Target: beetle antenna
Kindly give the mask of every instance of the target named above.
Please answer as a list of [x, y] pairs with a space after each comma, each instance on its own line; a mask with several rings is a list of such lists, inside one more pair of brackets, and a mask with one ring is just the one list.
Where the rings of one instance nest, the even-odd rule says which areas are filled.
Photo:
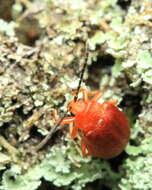
[[[61, 128], [59, 128], [61, 122], [62, 122], [66, 115], [67, 115], [68, 111], [69, 110], [67, 110], [64, 115], [60, 120], [55, 126], [55, 127], [52, 128], [49, 132], [39, 144], [35, 147], [35, 151], [38, 151], [44, 147], [51, 138], [54, 133]], [[88, 61], [88, 46], [86, 42], [85, 55], [86, 53], [85, 57], [85, 60], [81, 73], [78, 86], [75, 97], [74, 96], [74, 100], [75, 102], [78, 98], [78, 94], [80, 89], [84, 74]]]
[[88, 61], [88, 53], [89, 55], [88, 50], [88, 46], [86, 42], [85, 51], [85, 59], [83, 67], [81, 73], [79, 80], [78, 89], [77, 87], [75, 98], [74, 96], [74, 100], [75, 102], [78, 98], [79, 91], [81, 87], [81, 82], [82, 84], [84, 74]]
[[50, 140], [52, 136], [56, 131], [60, 129], [59, 127], [61, 122], [62, 122], [66, 115], [67, 115], [68, 111], [66, 111], [66, 113], [64, 115], [55, 126], [55, 127], [52, 128], [49, 132], [39, 144], [35, 147], [35, 151], [38, 151], [44, 147], [49, 140]]

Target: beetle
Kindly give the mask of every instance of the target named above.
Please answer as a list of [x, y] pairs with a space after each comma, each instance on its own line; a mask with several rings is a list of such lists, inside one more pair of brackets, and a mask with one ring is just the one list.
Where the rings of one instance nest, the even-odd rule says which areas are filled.
[[[71, 134], [72, 139], [77, 136], [78, 131], [82, 132], [81, 133], [81, 146], [82, 152], [84, 156], [88, 156], [97, 157], [105, 159], [110, 159], [115, 157], [119, 155], [123, 151], [127, 144], [129, 140], [130, 134], [130, 129], [129, 122], [125, 114], [116, 106], [117, 102], [113, 100], [106, 101], [102, 103], [98, 103], [103, 94], [101, 91], [88, 92], [86, 89], [80, 89], [78, 93], [82, 92], [82, 100], [75, 100], [71, 101], [68, 105], [68, 111], [75, 115], [70, 117], [65, 117], [59, 124], [62, 125], [73, 123], [73, 128]], [[57, 122], [57, 113], [54, 113], [54, 117]], [[93, 96], [91, 99], [88, 97]]]
[[[81, 133], [81, 146], [82, 152], [84, 156], [88, 156], [97, 157], [105, 159], [110, 159], [115, 157], [119, 155], [123, 151], [127, 144], [129, 140], [130, 134], [130, 129], [129, 122], [126, 115], [116, 106], [117, 102], [113, 100], [106, 101], [102, 103], [98, 102], [102, 97], [103, 93], [100, 91], [96, 91], [90, 92], [85, 89], [80, 89], [83, 78], [84, 73], [88, 62], [88, 46], [86, 43], [86, 48], [85, 52], [86, 52], [85, 60], [80, 77], [78, 86], [77, 90], [73, 94], [75, 99], [68, 104], [68, 109], [64, 116], [59, 120], [56, 109], [53, 113], [53, 117], [57, 124], [48, 134], [36, 147], [36, 151], [41, 149], [48, 141], [52, 136], [54, 132], [58, 129], [59, 125], [63, 125], [73, 123], [73, 129], [72, 127], [71, 138], [75, 138], [80, 130]], [[65, 117], [68, 111], [75, 115], [70, 117]], [[82, 93], [82, 100], [78, 99], [78, 93]], [[90, 100], [90, 96], [94, 96], [91, 98]]]

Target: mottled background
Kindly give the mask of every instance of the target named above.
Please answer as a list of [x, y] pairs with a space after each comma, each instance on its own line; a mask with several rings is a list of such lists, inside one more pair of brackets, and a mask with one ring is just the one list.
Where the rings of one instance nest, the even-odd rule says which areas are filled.
[[[0, 4], [0, 151], [0, 190], [106, 190], [152, 190], [152, 185], [152, 65], [152, 0], [146, 0], [1, 0]], [[80, 135], [76, 140], [69, 139], [69, 127], [53, 131], [56, 124], [52, 117], [52, 112], [55, 108], [61, 118], [65, 114], [68, 102], [73, 99], [71, 92], [77, 88], [82, 68], [87, 58], [87, 65], [81, 86], [90, 90], [103, 90], [105, 100], [111, 98], [119, 102], [118, 106], [128, 115], [131, 127], [131, 136], [129, 144], [121, 155], [109, 161], [89, 157], [83, 158], [80, 147]], [[42, 149], [38, 150], [39, 145], [51, 129], [52, 137]], [[86, 43], [88, 48], [86, 53]]]

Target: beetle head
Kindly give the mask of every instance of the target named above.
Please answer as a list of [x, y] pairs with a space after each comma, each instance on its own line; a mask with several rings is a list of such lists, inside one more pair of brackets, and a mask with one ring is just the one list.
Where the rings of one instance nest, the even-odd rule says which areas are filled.
[[84, 102], [80, 100], [73, 101], [75, 100], [71, 101], [68, 105], [69, 111], [70, 112], [74, 114], [76, 114], [82, 112], [85, 108], [85, 102]]

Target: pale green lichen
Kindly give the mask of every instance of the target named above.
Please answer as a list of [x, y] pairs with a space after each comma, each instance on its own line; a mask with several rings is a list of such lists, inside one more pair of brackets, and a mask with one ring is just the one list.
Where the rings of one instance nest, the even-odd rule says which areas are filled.
[[[87, 183], [100, 179], [99, 188], [103, 185], [112, 189], [129, 190], [147, 190], [151, 189], [151, 171], [152, 121], [151, 117], [152, 95], [151, 91], [152, 87], [152, 79], [151, 34], [150, 22], [151, 18], [151, 8], [150, 1], [134, 0], [125, 11], [118, 5], [121, 1], [114, 0], [92, 1], [80, 0], [76, 2], [71, 0], [63, 1], [46, 0], [44, 1], [37, 0], [32, 2], [27, 1], [17, 2], [12, 8], [14, 16], [16, 20], [15, 25], [2, 20], [0, 38], [1, 42], [0, 49], [0, 84], [0, 123], [2, 135], [6, 136], [6, 142], [13, 147], [17, 147], [20, 154], [11, 155], [9, 146], [1, 145], [1, 151], [0, 168], [3, 173], [0, 190], [12, 190], [16, 189], [21, 190], [33, 190], [38, 189], [41, 184], [41, 178], [45, 179], [56, 186], [66, 189], [82, 190]], [[115, 99], [120, 103], [119, 107], [124, 108], [131, 122], [131, 142], [126, 149], [127, 156], [120, 163], [117, 173], [113, 172], [109, 163], [102, 160], [82, 157], [79, 145], [79, 141], [64, 140], [55, 135], [53, 136], [56, 140], [51, 139], [51, 146], [38, 152], [33, 151], [35, 146], [40, 143], [40, 135], [45, 136], [54, 125], [51, 114], [52, 109], [57, 109], [59, 113], [66, 112], [68, 102], [72, 100], [71, 90], [76, 89], [79, 81], [79, 77], [86, 55], [85, 48], [86, 42], [89, 46], [88, 50], [89, 52], [88, 65], [100, 62], [101, 66], [101, 73], [98, 86], [104, 92], [103, 99]], [[36, 20], [40, 27], [43, 31], [40, 36], [36, 36], [38, 40], [32, 47], [25, 46], [19, 42], [13, 37], [17, 21], [21, 26], [24, 20]], [[114, 62], [100, 60], [101, 56], [113, 57]], [[84, 79], [93, 74], [92, 71], [84, 74]], [[27, 35], [30, 39], [33, 34], [29, 29]], [[59, 131], [65, 138], [65, 131]], [[86, 88], [85, 82], [80, 86]], [[92, 84], [88, 89], [94, 87]], [[6, 167], [9, 163], [10, 169]], [[94, 189], [90, 185], [89, 189]], [[36, 132], [32, 134], [35, 129], [36, 127]], [[11, 39], [5, 36], [11, 36]], [[103, 22], [106, 26], [104, 29]], [[91, 81], [96, 81], [96, 78]]]
[[120, 76], [122, 69], [122, 67], [121, 60], [117, 59], [113, 67], [112, 68], [112, 75], [114, 78], [118, 78], [116, 77]]
[[92, 38], [91, 37], [88, 41], [89, 46], [91, 50], [95, 50], [96, 49], [96, 45], [101, 44], [103, 44], [106, 40], [106, 35], [101, 31], [97, 31]]
[[75, 190], [80, 190], [84, 187], [86, 183], [99, 179], [103, 178], [107, 175], [111, 175], [116, 177], [114, 181], [119, 177], [111, 171], [107, 163], [99, 160], [93, 160], [90, 158], [83, 158], [81, 154], [75, 149], [76, 144], [71, 141], [66, 146], [61, 144], [53, 146], [47, 155], [46, 155], [44, 160], [38, 165], [28, 170], [27, 172], [21, 173], [21, 169], [16, 166], [12, 166], [12, 168], [4, 172], [1, 188], [5, 189], [14, 190], [14, 189], [27, 190], [30, 188], [32, 190], [36, 189], [40, 184], [40, 180], [42, 177], [46, 180], [51, 182], [57, 186], [68, 186]]
[[121, 190], [135, 189], [142, 190], [150, 190], [152, 186], [152, 180], [151, 182], [152, 172], [151, 174], [152, 161], [151, 154], [150, 154], [146, 157], [141, 156], [136, 158], [136, 160], [132, 159], [133, 160], [128, 159], [125, 164], [125, 166], [124, 166], [127, 173], [126, 174], [126, 178], [122, 178], [120, 182], [119, 186]]
[[[123, 21], [121, 21], [117, 23], [117, 19], [119, 20], [119, 16], [118, 18], [114, 19], [112, 19], [112, 21], [111, 26], [110, 24], [112, 30], [106, 32], [98, 31], [88, 40], [89, 45], [91, 50], [95, 50], [96, 46], [100, 44], [101, 45], [105, 43], [107, 43], [108, 49], [107, 47], [106, 52], [112, 55], [116, 58], [120, 58], [125, 56], [126, 52], [126, 48], [128, 43], [128, 39], [129, 37], [127, 28], [125, 28], [121, 22]], [[121, 25], [121, 31], [119, 28]], [[118, 27], [117, 25], [118, 23]]]
[[38, 176], [33, 175], [31, 174], [35, 174], [33, 170], [31, 171], [34, 173], [30, 173], [30, 171], [28, 176], [28, 174], [26, 175], [20, 175], [21, 173], [21, 168], [20, 168], [17, 166], [12, 166], [12, 168], [6, 171], [3, 176], [2, 182], [2, 186], [0, 186], [1, 189], [5, 189], [8, 190], [6, 189], [15, 190], [13, 189], [20, 190], [27, 190], [32, 189], [30, 190], [34, 189], [33, 190], [37, 188], [40, 185], [41, 181], [40, 183]]
[[152, 84], [152, 56], [151, 56], [149, 51], [147, 50], [145, 50], [141, 51], [143, 50], [139, 51], [137, 58], [137, 71], [141, 76], [141, 77], [143, 80], [144, 81], [149, 84]]
[[1, 19], [0, 20], [0, 32], [1, 32], [9, 36], [15, 36], [15, 28], [17, 27], [17, 23], [13, 22], [14, 21], [9, 22], [9, 23]]
[[23, 5], [20, 3], [15, 3], [14, 5], [13, 3], [12, 10], [12, 15], [14, 19], [15, 19], [19, 17], [23, 10]]

